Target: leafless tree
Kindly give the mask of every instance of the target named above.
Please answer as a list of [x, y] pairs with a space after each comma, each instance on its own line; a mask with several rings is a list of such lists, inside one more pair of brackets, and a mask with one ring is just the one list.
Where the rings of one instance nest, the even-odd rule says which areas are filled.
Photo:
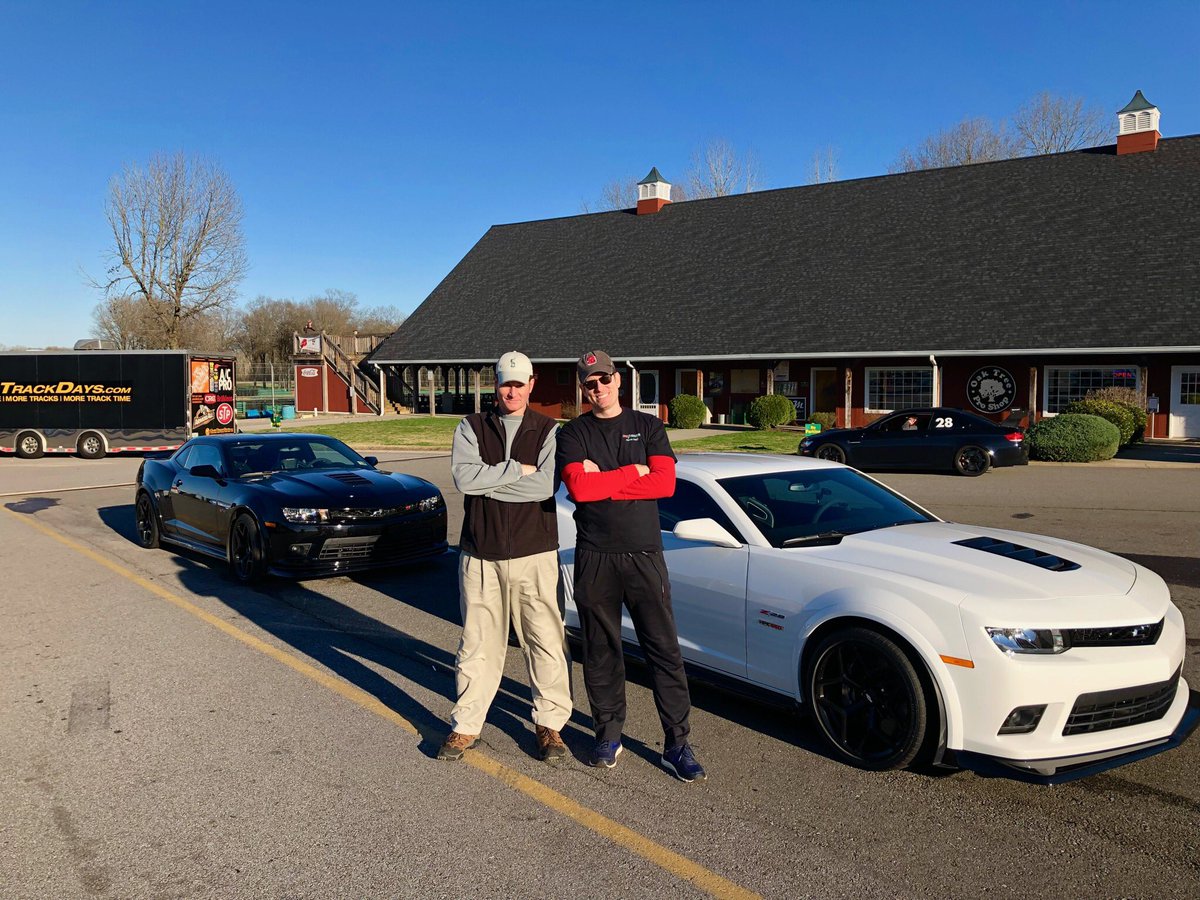
[[953, 127], [928, 138], [914, 150], [904, 149], [889, 169], [891, 173], [966, 165], [1012, 158], [1020, 155], [1020, 142], [1008, 133], [1003, 124], [995, 125], [985, 118], [964, 119]]
[[600, 197], [598, 201], [582, 200], [580, 206], [580, 212], [585, 213], [614, 211], [632, 208], [636, 206], [638, 197], [637, 180], [632, 177], [622, 179], [617, 179], [608, 183], [602, 188]]
[[394, 305], [370, 307], [356, 313], [354, 320], [354, 326], [360, 335], [387, 335], [393, 333], [404, 321], [407, 316]]
[[264, 366], [269, 363], [283, 363], [291, 358], [293, 350], [293, 333], [302, 330], [306, 320], [297, 303], [290, 300], [259, 296], [248, 304], [240, 315], [240, 320], [231, 337], [231, 345], [245, 356], [251, 367]]
[[751, 150], [740, 155], [729, 141], [722, 138], [710, 141], [693, 153], [691, 166], [684, 181], [688, 199], [701, 199], [755, 191], [761, 182], [759, 163]]
[[812, 159], [812, 167], [808, 184], [816, 184], [836, 181], [838, 177], [837, 158], [835, 149], [832, 145], [828, 145], [814, 152]]
[[230, 179], [215, 163], [180, 155], [154, 155], [144, 169], [132, 164], [111, 181], [105, 210], [115, 241], [105, 281], [95, 283], [108, 297], [127, 295], [145, 302], [145, 307], [161, 326], [163, 346], [173, 349], [181, 347], [182, 322], [231, 305], [247, 267], [241, 224], [243, 207]]
[[1021, 107], [1013, 118], [1013, 127], [1021, 142], [1021, 150], [1027, 156], [1070, 151], [1099, 145], [1111, 141], [1113, 128], [1110, 115], [1098, 107], [1085, 107], [1083, 99], [1073, 97], [1062, 97], [1043, 91]]

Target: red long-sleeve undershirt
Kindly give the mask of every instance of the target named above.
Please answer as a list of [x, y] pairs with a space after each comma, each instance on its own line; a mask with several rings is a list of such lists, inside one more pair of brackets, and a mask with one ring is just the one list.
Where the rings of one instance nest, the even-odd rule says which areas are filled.
[[572, 499], [576, 502], [593, 502], [601, 500], [630, 500], [657, 499], [672, 496], [675, 486], [675, 460], [669, 456], [649, 456], [647, 462], [649, 473], [643, 476], [638, 476], [636, 466], [631, 464], [606, 472], [585, 472], [581, 461], [568, 464], [562, 469], [562, 478]]

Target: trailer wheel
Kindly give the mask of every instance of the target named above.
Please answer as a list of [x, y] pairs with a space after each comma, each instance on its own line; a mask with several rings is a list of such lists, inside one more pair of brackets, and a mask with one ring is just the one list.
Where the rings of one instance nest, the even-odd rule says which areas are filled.
[[24, 432], [17, 437], [15, 453], [17, 457], [25, 459], [36, 459], [44, 456], [44, 450], [41, 439], [35, 432]]
[[103, 458], [106, 454], [105, 445], [100, 435], [93, 432], [88, 432], [80, 437], [77, 446], [77, 453], [82, 458], [91, 460]]

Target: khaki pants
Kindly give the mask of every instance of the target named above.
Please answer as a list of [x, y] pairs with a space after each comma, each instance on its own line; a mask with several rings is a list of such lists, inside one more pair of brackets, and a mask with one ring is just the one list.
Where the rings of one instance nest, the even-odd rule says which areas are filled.
[[560, 732], [573, 711], [564, 626], [557, 600], [558, 558], [556, 550], [511, 560], [486, 561], [463, 552], [459, 565], [460, 604], [464, 627], [456, 659], [457, 701], [451, 715], [451, 730], [462, 734], [479, 735], [503, 674], [510, 620], [526, 660], [533, 700], [533, 722]]

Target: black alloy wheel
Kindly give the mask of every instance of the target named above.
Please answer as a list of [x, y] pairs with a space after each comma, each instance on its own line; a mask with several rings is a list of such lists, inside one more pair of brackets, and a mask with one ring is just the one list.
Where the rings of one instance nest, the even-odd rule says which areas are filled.
[[976, 445], [968, 445], [959, 449], [955, 454], [954, 463], [955, 470], [961, 475], [972, 477], [981, 476], [989, 470], [991, 463], [990, 454], [983, 448]]
[[160, 545], [160, 533], [157, 517], [152, 500], [147, 492], [141, 491], [138, 495], [135, 508], [135, 517], [137, 537], [141, 547], [148, 549], [157, 549]]
[[846, 452], [839, 446], [832, 443], [829, 443], [819, 446], [815, 454], [817, 458], [842, 464], [846, 464]]
[[82, 458], [91, 460], [103, 458], [106, 452], [102, 438], [97, 434], [93, 432], [89, 432], [80, 437], [77, 446], [77, 453]]
[[913, 763], [926, 745], [932, 732], [928, 698], [913, 663], [898, 645], [880, 633], [858, 626], [827, 634], [811, 657], [805, 691], [812, 717], [837, 757], [859, 768], [876, 771], [903, 768]]
[[228, 555], [232, 573], [237, 580], [245, 585], [251, 583], [262, 577], [266, 570], [266, 555], [258, 526], [252, 516], [243, 512], [236, 517], [230, 532]]

